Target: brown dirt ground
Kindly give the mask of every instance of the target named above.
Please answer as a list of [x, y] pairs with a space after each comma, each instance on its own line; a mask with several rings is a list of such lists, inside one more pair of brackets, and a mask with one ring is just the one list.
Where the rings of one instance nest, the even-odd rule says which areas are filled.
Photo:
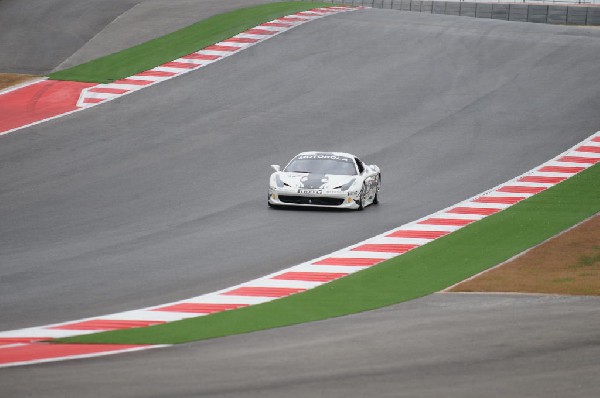
[[447, 291], [452, 292], [502, 292], [535, 293], [570, 295], [589, 295], [600, 296], [600, 215], [595, 215], [593, 218], [566, 232], [549, 240], [520, 256], [500, 266], [455, 286]]
[[35, 75], [20, 74], [4, 73], [0, 73], [0, 91], [14, 85], [22, 83], [35, 78], [40, 77]]

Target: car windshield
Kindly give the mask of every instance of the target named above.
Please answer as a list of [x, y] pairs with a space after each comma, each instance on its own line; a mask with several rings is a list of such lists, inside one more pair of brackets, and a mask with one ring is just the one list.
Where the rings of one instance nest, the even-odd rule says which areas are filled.
[[332, 155], [300, 155], [291, 161], [284, 170], [286, 172], [298, 172], [322, 174], [343, 175], [355, 175], [357, 174], [354, 162], [349, 158]]

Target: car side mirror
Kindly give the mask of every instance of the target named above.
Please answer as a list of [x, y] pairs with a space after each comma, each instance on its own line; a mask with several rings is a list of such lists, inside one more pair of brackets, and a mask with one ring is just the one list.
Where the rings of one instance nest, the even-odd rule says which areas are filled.
[[271, 165], [271, 167], [274, 171], [279, 172], [280, 170], [280, 165]]

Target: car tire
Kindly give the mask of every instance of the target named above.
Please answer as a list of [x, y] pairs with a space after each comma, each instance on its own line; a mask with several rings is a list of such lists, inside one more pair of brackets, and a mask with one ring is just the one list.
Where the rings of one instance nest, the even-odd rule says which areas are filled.
[[364, 208], [364, 199], [365, 187], [363, 183], [363, 186], [360, 192], [359, 197], [359, 206], [357, 210], [360, 211], [362, 211]]
[[379, 194], [381, 179], [381, 174], [379, 174], [377, 184], [378, 182], [376, 194], [374, 198], [372, 203], [376, 205], [379, 204]]

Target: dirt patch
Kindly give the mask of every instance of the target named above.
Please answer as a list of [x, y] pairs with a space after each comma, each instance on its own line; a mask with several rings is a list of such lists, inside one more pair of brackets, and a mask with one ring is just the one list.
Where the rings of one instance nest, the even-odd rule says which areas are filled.
[[591, 219], [564, 233], [551, 239], [537, 247], [511, 261], [467, 281], [460, 283], [447, 291], [453, 292], [505, 292], [538, 293], [577, 295], [600, 295], [600, 215], [596, 215]]
[[0, 90], [3, 90], [11, 86], [23, 83], [29, 80], [35, 79], [40, 77], [40, 76], [24, 74], [0, 73]]

